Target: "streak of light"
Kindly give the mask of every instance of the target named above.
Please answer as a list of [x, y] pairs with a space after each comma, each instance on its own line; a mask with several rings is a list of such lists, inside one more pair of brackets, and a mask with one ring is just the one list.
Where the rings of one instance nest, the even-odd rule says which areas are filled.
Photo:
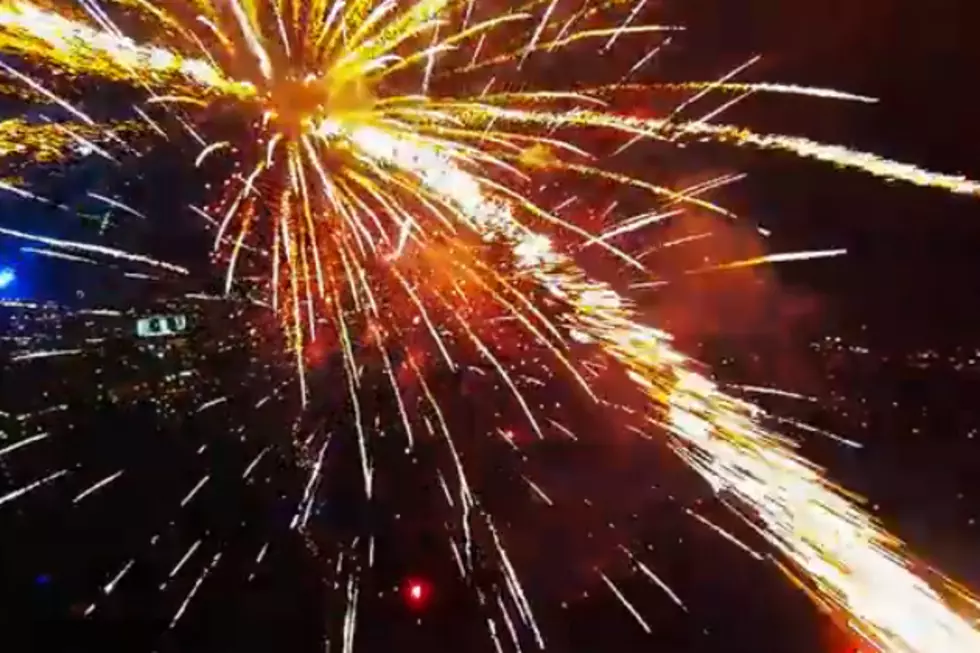
[[25, 447], [35, 442], [41, 441], [49, 437], [49, 433], [45, 432], [26, 438], [20, 440], [0, 449], [0, 458], [4, 457], [7, 454], [23, 447]]
[[207, 483], [210, 478], [210, 474], [205, 474], [195, 485], [182, 500], [180, 503], [180, 507], [185, 507], [203, 487]]
[[651, 634], [652, 630], [648, 623], [644, 619], [635, 607], [625, 596], [617, 586], [603, 573], [599, 572], [600, 576], [604, 582], [610, 589], [623, 606], [626, 608], [636, 621], [646, 633]]
[[18, 498], [69, 473], [69, 470], [59, 470], [40, 479], [32, 482], [20, 488], [11, 491], [4, 495], [0, 496], [0, 506]]
[[104, 255], [110, 257], [148, 265], [164, 269], [184, 275], [188, 274], [187, 269], [176, 265], [154, 259], [144, 255], [132, 253], [105, 246], [74, 241], [64, 240], [24, 232], [7, 228], [0, 227], [0, 234], [62, 248]]
[[701, 515], [686, 508], [685, 512], [692, 517], [726, 540], [733, 544], [757, 560], [764, 560], [764, 556], [748, 546], [739, 539], [726, 530], [717, 525]]
[[169, 628], [173, 629], [185, 613], [191, 601], [208, 575], [219, 562], [222, 554], [219, 552], [213, 558], [209, 564], [205, 566], [176, 612], [170, 623]]
[[96, 482], [95, 483], [79, 493], [73, 500], [73, 504], [77, 504], [82, 500], [95, 492], [111, 483], [123, 475], [123, 470], [120, 470]]
[[72, 356], [83, 354], [85, 350], [79, 349], [60, 349], [56, 350], [46, 350], [36, 351], [12, 355], [10, 359], [13, 362], [20, 362], [39, 359]]

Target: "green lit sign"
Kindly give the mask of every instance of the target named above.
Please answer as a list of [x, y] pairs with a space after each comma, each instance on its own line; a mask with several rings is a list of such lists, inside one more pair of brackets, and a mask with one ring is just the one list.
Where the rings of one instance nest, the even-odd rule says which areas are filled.
[[140, 319], [137, 321], [136, 332], [138, 337], [146, 338], [163, 337], [183, 334], [187, 331], [188, 321], [185, 315], [158, 315]]

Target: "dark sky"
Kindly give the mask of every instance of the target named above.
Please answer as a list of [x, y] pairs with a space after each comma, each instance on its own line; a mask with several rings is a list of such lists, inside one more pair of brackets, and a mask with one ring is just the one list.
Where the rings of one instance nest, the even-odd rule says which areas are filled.
[[[976, 178], [980, 172], [972, 146], [980, 129], [972, 118], [972, 93], [967, 82], [980, 57], [980, 51], [967, 32], [977, 10], [969, 3], [952, 0], [933, 3], [898, 1], [792, 3], [761, 0], [728, 3], [702, 0], [677, 5], [691, 29], [681, 43], [690, 49], [677, 57], [705, 55], [704, 74], [718, 74], [757, 53], [767, 57], [757, 70], [759, 79], [832, 87], [880, 98], [880, 104], [871, 106], [775, 97], [753, 98], [727, 117], [765, 131], [807, 135], [817, 140], [840, 143], [939, 171], [959, 173]], [[903, 327], [891, 331], [924, 331], [929, 339], [955, 332], [957, 338], [974, 333], [977, 319], [973, 302], [964, 299], [978, 291], [973, 251], [980, 235], [976, 204], [968, 198], [952, 198], [938, 192], [895, 186], [775, 156], [750, 157], [752, 180], [733, 193], [748, 215], [756, 216], [795, 245], [848, 247], [855, 253], [846, 262], [800, 272], [812, 289], [825, 290], [851, 316], [867, 311], [869, 319]]]

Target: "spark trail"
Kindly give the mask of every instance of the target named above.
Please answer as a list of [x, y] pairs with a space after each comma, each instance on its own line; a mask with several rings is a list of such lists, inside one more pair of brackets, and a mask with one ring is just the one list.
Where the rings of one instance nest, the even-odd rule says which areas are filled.
[[478, 182], [432, 150], [413, 149], [377, 131], [354, 131], [349, 137], [366, 151], [417, 174], [421, 182], [459, 205], [473, 226], [489, 237], [501, 237], [511, 244], [518, 266], [571, 308], [565, 325], [592, 340], [627, 368], [633, 381], [643, 388], [653, 404], [657, 421], [674, 437], [670, 446], [718, 492], [732, 493], [744, 506], [738, 513], [761, 526], [760, 533], [799, 569], [825, 605], [850, 616], [852, 627], [887, 651], [974, 651], [980, 644], [980, 634], [970, 621], [954, 612], [938, 591], [913, 573], [901, 543], [794, 451], [791, 441], [766, 431], [757, 423], [755, 407], [722, 393], [710, 379], [697, 371], [693, 362], [670, 345], [670, 335], [635, 321], [629, 303], [606, 284], [590, 280], [570, 259], [555, 252], [549, 239], [529, 231], [512, 216], [506, 204], [486, 198]]

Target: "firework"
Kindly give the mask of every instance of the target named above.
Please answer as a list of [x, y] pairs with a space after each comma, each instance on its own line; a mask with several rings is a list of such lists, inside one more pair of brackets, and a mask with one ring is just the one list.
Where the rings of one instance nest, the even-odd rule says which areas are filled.
[[[45, 162], [81, 146], [111, 159], [110, 145], [128, 148], [130, 133], [188, 139], [193, 166], [222, 166], [231, 174], [200, 215], [214, 224], [214, 253], [224, 263], [226, 291], [242, 281], [243, 269], [260, 274], [290, 342], [303, 402], [308, 398], [308, 345], [330, 337], [340, 350], [358, 444], [365, 493], [370, 497], [375, 473], [362, 401], [355, 341], [365, 340], [378, 349], [411, 447], [414, 422], [385, 343], [419, 329], [451, 369], [457, 366], [444, 332], [448, 327], [490, 365], [521, 409], [533, 433], [543, 437], [541, 420], [477, 324], [481, 301], [505, 310], [589, 395], [596, 396], [568, 342], [589, 344], [623, 367], [649, 400], [646, 422], [669, 433], [671, 448], [779, 552], [784, 570], [825, 607], [882, 650], [903, 652], [980, 650], [980, 633], [950, 606], [965, 596], [942, 579], [932, 585], [916, 575], [902, 544], [859, 508], [858, 502], [797, 455], [791, 442], [762, 428], [758, 408], [727, 395], [671, 344], [670, 335], [637, 321], [629, 299], [583, 272], [570, 254], [585, 246], [603, 248], [643, 284], [658, 283], [640, 258], [610, 242], [682, 210], [708, 211], [729, 220], [731, 212], [701, 197], [713, 185], [679, 190], [614, 170], [606, 160], [645, 142], [664, 148], [700, 140], [786, 152], [887, 178], [969, 195], [980, 194], [977, 183], [833, 145], [710, 122], [748, 93], [789, 93], [856, 101], [871, 99], [827, 89], [732, 82], [752, 61], [715, 82], [645, 87], [628, 81], [679, 28], [641, 22], [645, 2], [578, 3], [534, 0], [501, 14], [470, 0], [420, 0], [412, 3], [315, 0], [198, 0], [160, 5], [144, 0], [119, 0], [101, 5], [86, 1], [74, 12], [21, 1], [0, 3], [0, 48], [73, 79], [42, 79], [0, 62], [26, 97], [56, 106], [72, 118], [56, 125], [0, 123], [0, 152]], [[656, 208], [598, 235], [549, 210], [535, 178], [549, 175], [607, 183], [647, 195]], [[439, 420], [439, 429], [454, 457], [463, 545], [461, 568], [473, 570], [472, 524], [489, 534], [516, 612], [543, 647], [544, 639], [491, 517], [479, 508], [439, 407], [415, 356], [404, 359]], [[656, 42], [614, 85], [538, 90], [532, 68], [537, 59], [640, 39]], [[133, 122], [105, 127], [73, 102], [83, 79], [135, 87], [147, 97]], [[185, 272], [179, 267], [119, 250], [3, 229], [3, 233], [60, 249]], [[655, 91], [695, 93], [661, 118], [637, 116], [636, 97]], [[715, 266], [711, 271], [839, 254], [841, 250], [773, 254]], [[294, 524], [305, 524], [329, 439], [309, 457], [310, 478]], [[737, 96], [699, 119], [689, 117], [694, 102], [714, 90]], [[359, 587], [350, 576], [344, 650], [353, 644]], [[252, 140], [224, 140], [218, 125], [230, 115], [252, 130]], [[606, 575], [601, 578], [645, 628], [649, 627]], [[3, 187], [27, 198], [51, 202], [14, 182]], [[217, 553], [191, 590], [187, 602], [221, 558]], [[596, 132], [613, 136], [616, 149], [604, 148]], [[511, 255], [505, 266], [486, 252], [501, 250]], [[203, 476], [184, 499], [189, 502], [209, 478]], [[40, 357], [68, 355], [51, 349], [28, 354]]]

